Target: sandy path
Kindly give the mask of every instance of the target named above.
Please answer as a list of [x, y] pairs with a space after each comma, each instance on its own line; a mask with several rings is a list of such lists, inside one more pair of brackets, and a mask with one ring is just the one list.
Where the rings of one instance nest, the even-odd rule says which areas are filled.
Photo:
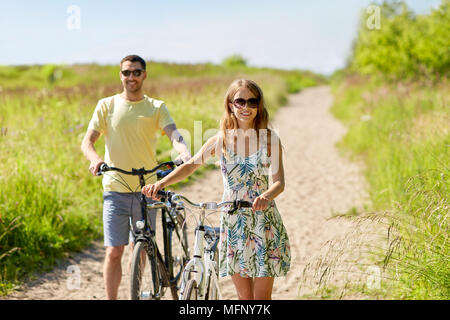
[[[286, 189], [276, 200], [290, 239], [292, 258], [291, 269], [287, 276], [274, 281], [273, 299], [298, 299], [299, 283], [303, 269], [313, 256], [317, 254], [325, 242], [343, 235], [351, 229], [351, 223], [343, 219], [327, 220], [336, 212], [343, 213], [353, 207], [360, 207], [365, 198], [364, 182], [358, 166], [341, 157], [335, 147], [335, 143], [340, 140], [345, 133], [345, 129], [340, 122], [333, 118], [329, 112], [333, 100], [329, 87], [318, 87], [305, 90], [298, 94], [290, 96], [289, 105], [280, 109], [273, 123], [273, 127], [278, 131], [285, 149], [284, 162], [286, 181]], [[81, 253], [66, 261], [53, 271], [41, 276], [5, 298], [10, 299], [105, 299], [102, 275], [104, 251], [101, 240]], [[219, 169], [206, 174], [203, 179], [179, 191], [195, 201], [206, 201], [202, 195], [210, 195], [210, 201], [220, 201], [223, 188]], [[230, 278], [220, 280], [223, 299], [236, 299], [236, 294]], [[128, 299], [128, 274], [127, 276], [124, 257], [124, 272], [119, 294], [120, 299]], [[80, 287], [76, 289], [76, 282], [71, 282], [72, 274], [67, 272], [69, 265], [75, 265], [80, 272]]]

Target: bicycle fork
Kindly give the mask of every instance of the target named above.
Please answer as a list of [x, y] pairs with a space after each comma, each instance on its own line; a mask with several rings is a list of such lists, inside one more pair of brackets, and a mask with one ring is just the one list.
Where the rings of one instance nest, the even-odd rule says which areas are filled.
[[[213, 254], [210, 251], [213, 244], [209, 244], [207, 250], [205, 250], [205, 228], [203, 224], [205, 215], [204, 209], [201, 213], [199, 226], [196, 228], [193, 258], [188, 262], [182, 274], [180, 293], [180, 298], [181, 298], [187, 283], [191, 278], [195, 278], [198, 288], [198, 300], [205, 300], [207, 291], [207, 286], [210, 281], [211, 276], [214, 283], [218, 284], [218, 280], [215, 267], [215, 263], [212, 258]], [[221, 297], [220, 291], [218, 285], [217, 286], [218, 292], [218, 296]]]

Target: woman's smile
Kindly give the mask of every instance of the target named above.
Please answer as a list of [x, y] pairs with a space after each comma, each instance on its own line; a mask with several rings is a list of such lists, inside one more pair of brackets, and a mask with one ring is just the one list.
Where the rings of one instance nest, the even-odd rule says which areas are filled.
[[[248, 100], [256, 99], [254, 95], [251, 91], [244, 87], [238, 90], [233, 98], [234, 103], [232, 102], [230, 103], [230, 107], [234, 114], [238, 122], [239, 128], [246, 129], [251, 126], [256, 116], [258, 111], [256, 107], [249, 107]], [[244, 100], [244, 105], [235, 103], [240, 100]]]
[[245, 117], [249, 117], [252, 113], [247, 111], [243, 111], [239, 113], [241, 115]]

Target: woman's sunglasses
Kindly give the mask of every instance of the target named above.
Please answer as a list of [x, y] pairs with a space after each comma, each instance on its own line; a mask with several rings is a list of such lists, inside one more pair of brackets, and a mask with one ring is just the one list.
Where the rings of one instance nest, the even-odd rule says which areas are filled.
[[141, 74], [145, 71], [141, 69], [137, 69], [135, 70], [122, 70], [121, 73], [126, 77], [130, 76], [131, 74], [131, 72], [134, 76], [138, 77], [142, 75]]
[[255, 98], [246, 99], [240, 98], [238, 98], [233, 101], [233, 105], [237, 108], [243, 108], [246, 104], [248, 108], [257, 108], [259, 103], [259, 99]]

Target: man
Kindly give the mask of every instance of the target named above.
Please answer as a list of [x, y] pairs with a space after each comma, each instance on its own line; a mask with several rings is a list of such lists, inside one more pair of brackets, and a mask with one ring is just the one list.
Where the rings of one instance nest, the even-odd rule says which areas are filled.
[[[120, 76], [124, 92], [99, 100], [82, 143], [81, 150], [90, 162], [89, 170], [94, 176], [99, 171], [99, 167], [103, 163], [129, 171], [133, 168], [143, 168], [150, 169], [157, 165], [156, 156], [156, 135], [159, 130], [169, 137], [173, 146], [183, 161], [189, 160], [191, 155], [165, 105], [162, 101], [156, 100], [144, 95], [142, 85], [147, 76], [145, 60], [135, 54], [122, 58]], [[107, 299], [116, 299], [122, 275], [121, 262], [124, 248], [128, 243], [130, 230], [129, 221], [130, 216], [140, 217], [140, 205], [139, 200], [140, 188], [138, 179], [134, 176], [124, 175], [113, 171], [103, 176], [104, 201], [103, 212], [104, 238], [106, 249], [103, 274]], [[105, 161], [97, 154], [94, 145], [102, 133], [105, 137]], [[130, 192], [126, 185], [130, 187], [135, 193]]]

